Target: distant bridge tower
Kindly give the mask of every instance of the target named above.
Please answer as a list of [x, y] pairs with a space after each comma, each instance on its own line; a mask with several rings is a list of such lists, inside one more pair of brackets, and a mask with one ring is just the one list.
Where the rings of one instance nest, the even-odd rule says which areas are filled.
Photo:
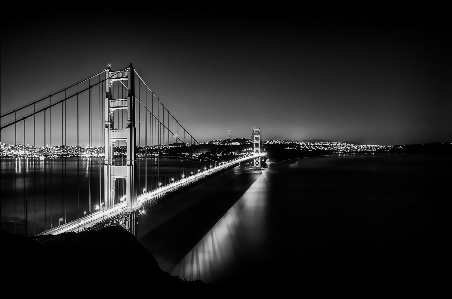
[[[130, 66], [124, 70], [120, 71], [112, 71], [109, 66], [106, 73], [106, 92], [104, 116], [105, 144], [104, 177], [104, 192], [106, 209], [114, 206], [115, 192], [115, 179], [125, 179], [126, 183], [126, 198], [129, 211], [137, 204], [137, 194], [135, 185], [136, 169], [136, 138], [135, 117], [134, 84], [134, 71], [131, 63]], [[115, 144], [120, 141], [125, 141], [127, 145], [127, 154], [126, 165], [115, 165], [114, 156], [114, 150]], [[113, 99], [112, 94], [112, 86], [115, 81], [128, 81], [128, 95], [127, 99]], [[113, 115], [114, 110], [126, 109], [128, 111], [127, 124], [127, 128], [120, 128], [115, 123]]]
[[[260, 128], [253, 128], [253, 132], [251, 137], [253, 144], [253, 153], [256, 154], [260, 154], [261, 152], [261, 137]], [[262, 158], [258, 157], [254, 159], [254, 168], [261, 168], [261, 159]]]

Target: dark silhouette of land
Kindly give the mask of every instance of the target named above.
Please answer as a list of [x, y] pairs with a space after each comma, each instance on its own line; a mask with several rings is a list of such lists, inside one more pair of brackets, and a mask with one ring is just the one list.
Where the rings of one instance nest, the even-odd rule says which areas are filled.
[[[58, 235], [48, 235], [33, 237], [27, 237], [20, 235], [12, 235], [1, 229], [1, 248], [2, 282], [12, 286], [20, 286], [24, 284], [38, 288], [38, 289], [22, 289], [22, 294], [30, 295], [41, 287], [50, 288], [54, 290], [64, 290], [70, 285], [76, 285], [92, 294], [102, 293], [107, 294], [127, 291], [126, 280], [130, 280], [135, 287], [146, 284], [162, 289], [167, 288], [180, 291], [188, 291], [200, 288], [207, 290], [213, 286], [206, 285], [200, 281], [188, 282], [169, 275], [161, 270], [152, 254], [143, 247], [132, 234], [117, 225], [96, 230], [74, 233], [65, 233]], [[142, 289], [138, 288], [136, 292], [141, 293]]]

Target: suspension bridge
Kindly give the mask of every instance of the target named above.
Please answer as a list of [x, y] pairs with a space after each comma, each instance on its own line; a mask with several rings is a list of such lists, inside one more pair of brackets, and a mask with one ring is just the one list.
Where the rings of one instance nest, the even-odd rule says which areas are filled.
[[260, 169], [262, 155], [260, 129], [253, 129], [251, 138], [252, 152], [220, 161], [196, 151], [198, 142], [165, 106], [131, 64], [124, 69], [113, 71], [110, 66], [98, 73], [38, 100], [1, 115], [2, 199], [2, 221], [8, 217], [14, 225], [22, 222], [26, 236], [30, 230], [29, 223], [33, 224], [32, 235], [80, 231], [114, 219], [123, 219], [119, 222], [130, 230], [134, 230], [134, 215], [146, 206], [155, 205], [167, 195], [244, 162], [252, 160], [252, 169]]

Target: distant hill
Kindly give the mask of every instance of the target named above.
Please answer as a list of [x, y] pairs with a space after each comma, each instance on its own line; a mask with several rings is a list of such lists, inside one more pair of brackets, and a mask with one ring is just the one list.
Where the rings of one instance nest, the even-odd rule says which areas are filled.
[[358, 142], [352, 141], [341, 141], [348, 144], [350, 144], [363, 145], [363, 144]]
[[[312, 142], [310, 143], [319, 142], [338, 142], [337, 140], [333, 140], [319, 139], [311, 139], [307, 140], [301, 140], [304, 142]], [[352, 144], [356, 144], [361, 145], [363, 144], [355, 141], [339, 141], [342, 142]]]
[[[339, 142], [334, 140], [317, 139], [312, 139], [310, 140], [303, 140], [303, 142], [308, 142], [312, 143], [317, 142]], [[363, 144], [358, 142], [352, 141], [339, 141], [341, 142], [351, 144], [361, 145]]]
[[395, 145], [392, 149], [393, 152], [416, 153], [443, 153], [452, 154], [452, 142], [431, 142], [433, 143], [415, 144]]
[[319, 142], [333, 142], [335, 141], [320, 139], [312, 139], [310, 140], [302, 140], [302, 142], [312, 142], [310, 143]]

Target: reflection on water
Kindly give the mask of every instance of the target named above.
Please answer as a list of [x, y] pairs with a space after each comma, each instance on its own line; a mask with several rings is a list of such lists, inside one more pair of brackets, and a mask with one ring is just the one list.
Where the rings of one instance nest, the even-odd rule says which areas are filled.
[[[34, 159], [16, 159], [3, 157], [0, 162], [0, 176], [1, 186], [0, 190], [1, 220], [1, 228], [13, 234], [35, 235], [45, 230], [77, 219], [103, 205], [104, 190], [103, 173], [103, 158], [85, 158], [81, 157]], [[138, 190], [152, 190], [158, 187], [158, 184], [166, 185], [175, 179], [203, 168], [212, 166], [212, 162], [194, 160], [187, 162], [174, 158], [145, 158], [137, 160], [137, 170], [139, 174], [136, 181]], [[125, 184], [124, 180], [117, 180], [115, 203], [119, 203], [121, 198], [125, 193]]]
[[197, 280], [201, 280], [205, 282], [210, 282], [221, 281], [224, 277], [228, 275], [228, 269], [232, 268], [239, 258], [236, 254], [244, 255], [248, 252], [256, 254], [265, 237], [265, 220], [267, 205], [267, 198], [268, 188], [264, 172], [235, 204], [180, 262], [172, 271], [171, 274], [190, 281]]

